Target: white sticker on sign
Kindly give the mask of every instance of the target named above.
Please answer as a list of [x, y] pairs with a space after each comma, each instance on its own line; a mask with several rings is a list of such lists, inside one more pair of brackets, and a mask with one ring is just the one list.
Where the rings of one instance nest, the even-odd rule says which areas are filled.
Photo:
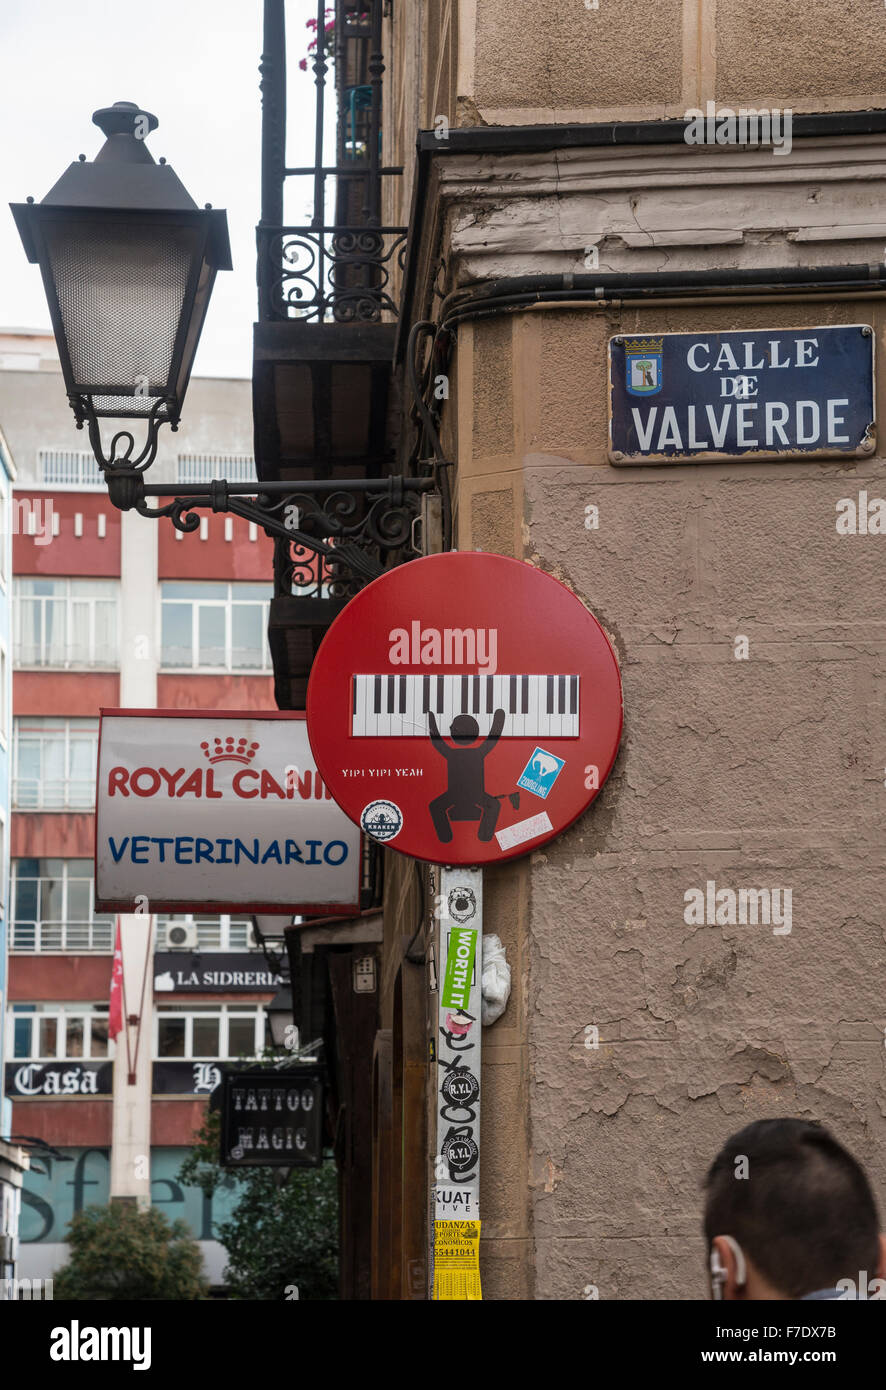
[[436, 1186], [434, 1190], [434, 1208], [436, 1220], [479, 1220], [479, 1208], [475, 1189], [452, 1186]]
[[506, 851], [520, 844], [552, 831], [553, 827], [547, 812], [543, 812], [496, 832], [496, 838], [502, 850]]

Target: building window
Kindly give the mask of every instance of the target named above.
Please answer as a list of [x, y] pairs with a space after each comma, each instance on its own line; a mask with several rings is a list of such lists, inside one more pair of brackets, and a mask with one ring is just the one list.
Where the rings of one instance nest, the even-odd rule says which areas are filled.
[[157, 950], [174, 949], [167, 941], [166, 928], [170, 923], [192, 924], [196, 930], [196, 948], [200, 950], [231, 951], [243, 952], [254, 949], [258, 950], [253, 939], [251, 918], [234, 918], [228, 915], [197, 917], [187, 914], [157, 915]]
[[46, 1061], [61, 1059], [104, 1059], [111, 1055], [108, 1033], [108, 1004], [62, 1004], [54, 1003], [12, 1004], [7, 1051], [15, 1060]]
[[9, 700], [10, 693], [8, 684], [10, 675], [7, 657], [7, 647], [0, 641], [0, 743], [4, 748], [7, 743]]
[[157, 1060], [232, 1060], [257, 1057], [264, 1043], [264, 1009], [260, 1006], [230, 1005], [162, 1005], [157, 1008], [155, 1024], [156, 1031], [155, 1056]]
[[8, 492], [5, 481], [0, 481], [0, 585], [5, 589], [7, 584], [9, 563], [9, 528], [10, 512]]
[[44, 485], [58, 487], [75, 487], [79, 489], [104, 489], [104, 478], [92, 451], [64, 450], [45, 448], [39, 448], [38, 453], [38, 467], [40, 480]]
[[14, 719], [13, 806], [16, 810], [73, 810], [94, 808], [95, 793], [98, 723], [96, 719], [19, 717]]
[[170, 581], [162, 583], [162, 667], [192, 670], [264, 671], [271, 669], [266, 634], [272, 585], [260, 583], [195, 583]]
[[91, 860], [18, 858], [12, 861], [12, 950], [22, 952], [113, 952], [113, 916], [94, 914], [93, 864]]
[[118, 662], [118, 603], [119, 581], [114, 580], [20, 577], [14, 580], [14, 660], [18, 666], [83, 667], [115, 667]]
[[190, 454], [184, 453], [178, 455], [177, 479], [178, 483], [205, 483], [215, 480], [225, 479], [230, 482], [257, 482], [257, 476], [253, 456], [245, 454]]

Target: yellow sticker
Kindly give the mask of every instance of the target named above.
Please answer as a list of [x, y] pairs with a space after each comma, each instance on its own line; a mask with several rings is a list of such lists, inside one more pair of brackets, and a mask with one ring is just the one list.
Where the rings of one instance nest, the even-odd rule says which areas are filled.
[[482, 1300], [479, 1265], [480, 1221], [438, 1221], [434, 1222], [435, 1239], [434, 1248], [434, 1300]]

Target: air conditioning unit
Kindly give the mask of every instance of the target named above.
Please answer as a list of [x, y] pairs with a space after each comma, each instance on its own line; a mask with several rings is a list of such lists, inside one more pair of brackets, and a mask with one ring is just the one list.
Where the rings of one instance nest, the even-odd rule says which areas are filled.
[[175, 921], [167, 923], [164, 929], [165, 933], [165, 945], [167, 949], [195, 949], [198, 944], [198, 929], [196, 923]]

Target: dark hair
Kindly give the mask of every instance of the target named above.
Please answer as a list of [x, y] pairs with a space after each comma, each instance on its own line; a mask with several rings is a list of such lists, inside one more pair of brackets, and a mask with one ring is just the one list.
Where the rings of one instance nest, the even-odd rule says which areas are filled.
[[[862, 1270], [872, 1277], [877, 1271], [879, 1220], [873, 1192], [861, 1166], [822, 1125], [791, 1117], [755, 1121], [728, 1139], [707, 1173], [704, 1227], [708, 1248], [716, 1235], [732, 1235], [769, 1284], [791, 1299], [820, 1289], [834, 1287], [841, 1278], [857, 1279]], [[742, 1155], [748, 1159], [747, 1178], [736, 1177], [736, 1161]]]

